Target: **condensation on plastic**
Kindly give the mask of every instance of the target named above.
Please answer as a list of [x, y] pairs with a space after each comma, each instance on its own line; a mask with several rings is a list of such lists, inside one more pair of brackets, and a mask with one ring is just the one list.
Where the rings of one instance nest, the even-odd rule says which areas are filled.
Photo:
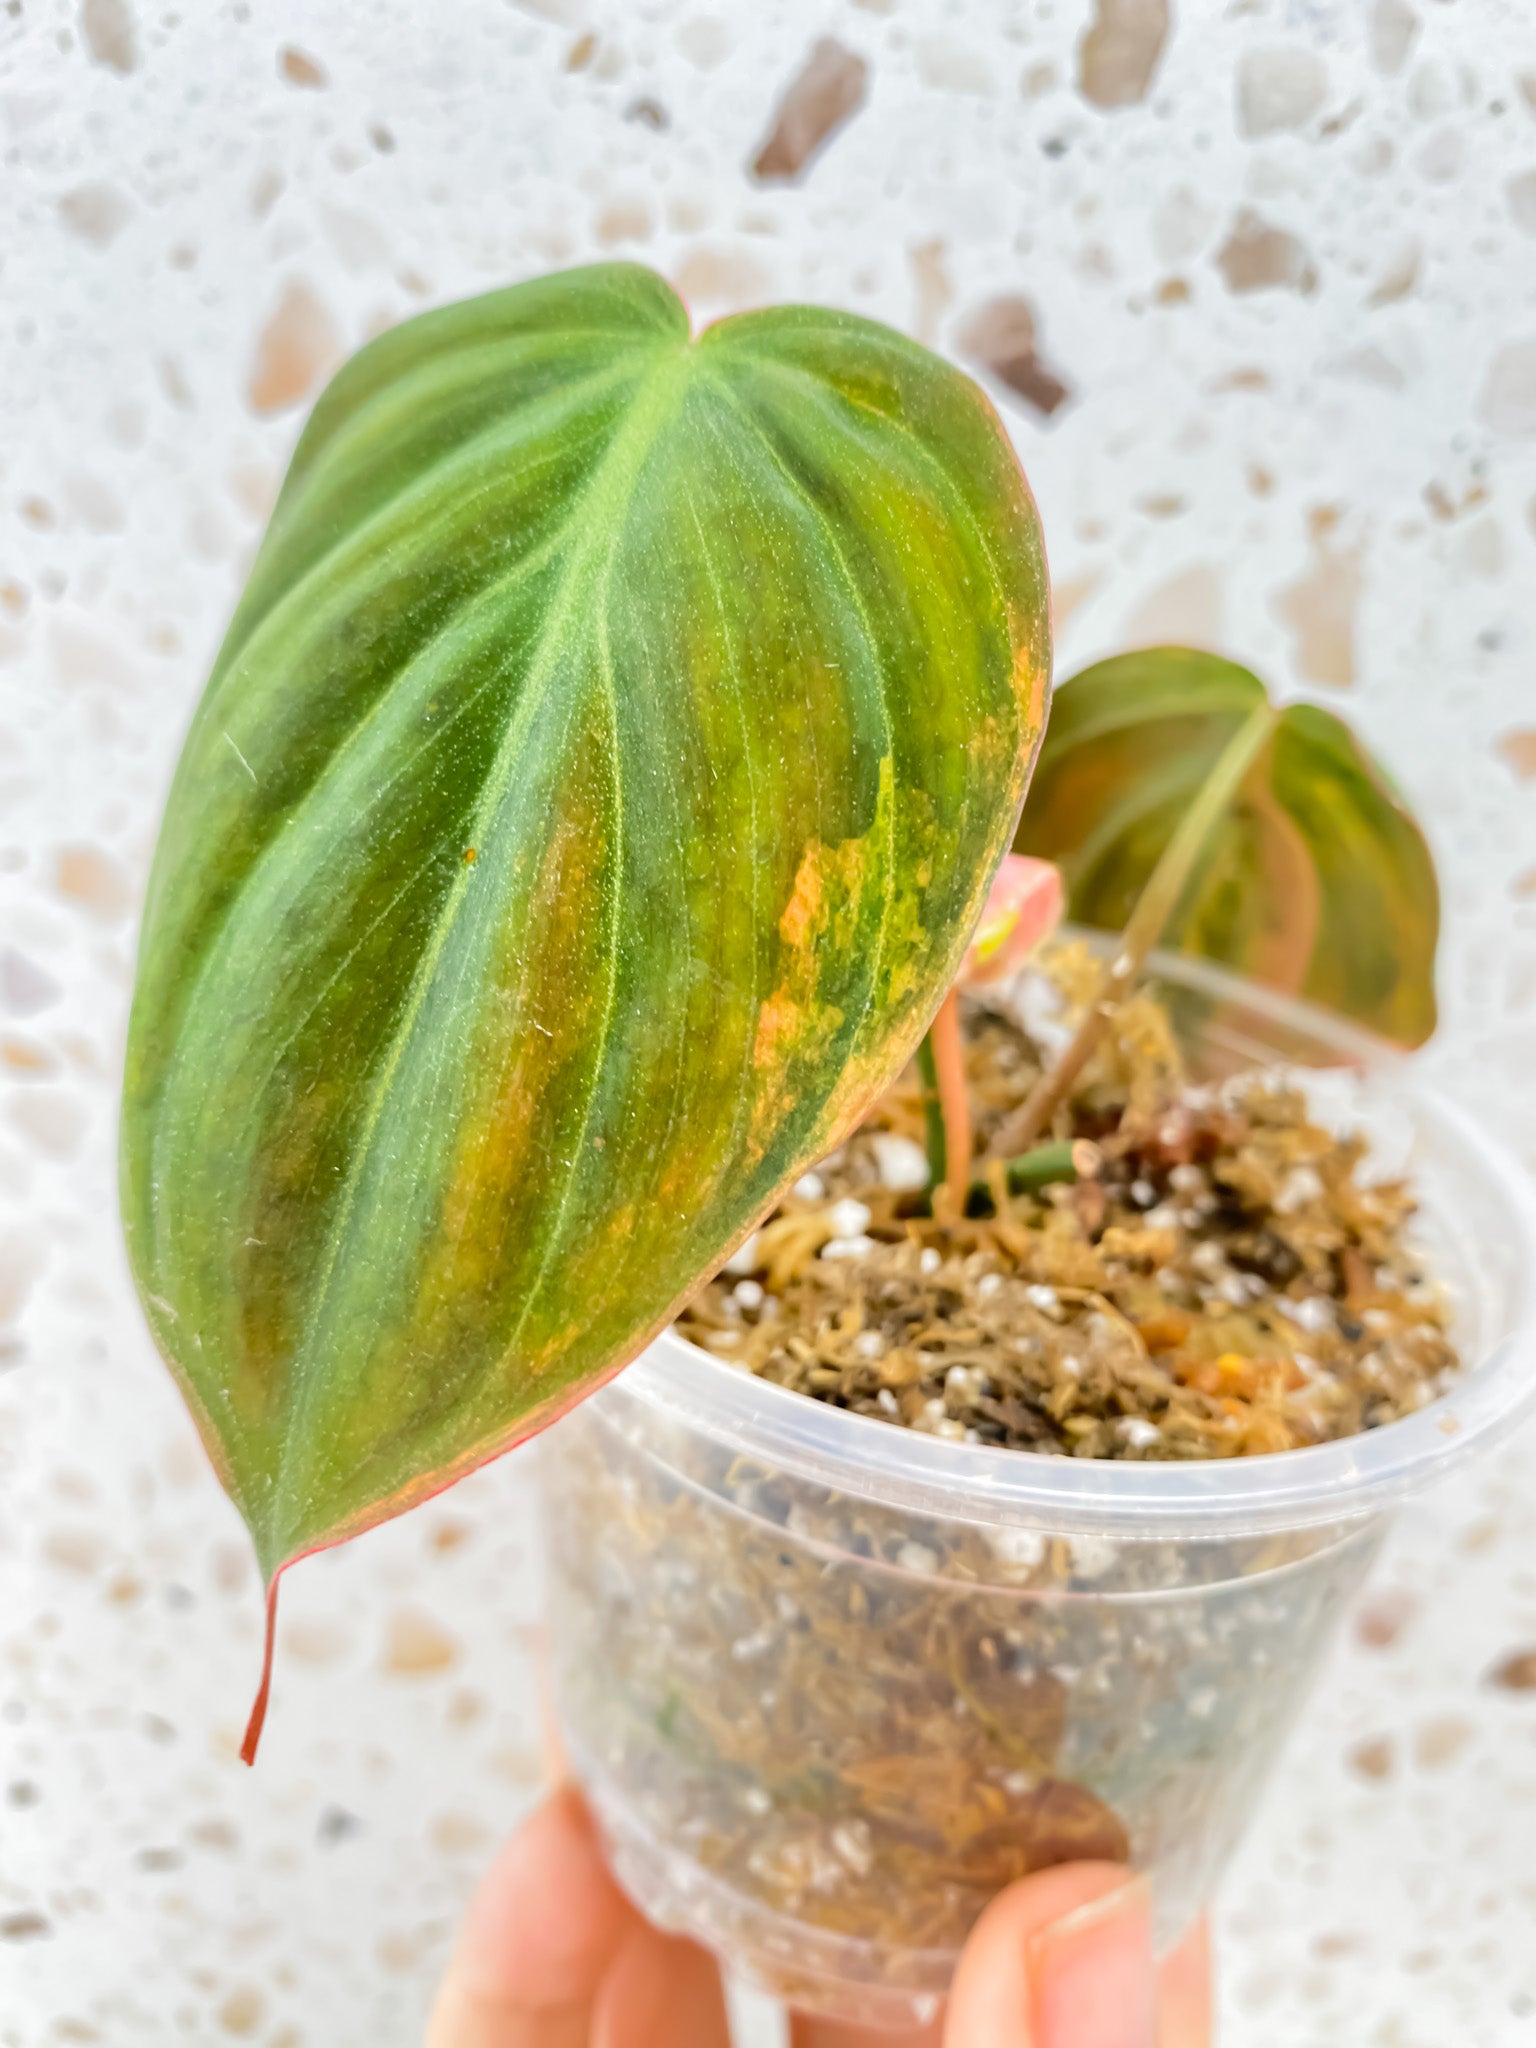
[[[1492, 1442], [1536, 1401], [1536, 1199], [1517, 1165], [1390, 1050], [1330, 1017], [1193, 963], [1163, 958], [1157, 969], [1197, 1077], [1216, 1080], [1254, 1066], [1320, 1069], [1307, 1080], [1318, 1114], [1363, 1127], [1380, 1170], [1413, 1174], [1427, 1259], [1452, 1292], [1466, 1371], [1451, 1391], [1411, 1417], [1345, 1441], [1283, 1454], [1194, 1465], [1072, 1460], [949, 1442], [816, 1403], [722, 1363], [671, 1334], [550, 1434], [543, 1465], [554, 1660], [564, 1739], [606, 1832], [619, 1876], [652, 1918], [713, 1945], [740, 1975], [803, 2008], [874, 2026], [918, 2022], [938, 2008], [957, 1953], [840, 1932], [882, 1879], [823, 1854], [817, 1814], [793, 1811], [794, 1792], [744, 1783], [739, 1759], [773, 1743], [769, 1721], [722, 1744], [670, 1741], [671, 1699], [698, 1696], [779, 1623], [759, 1610], [764, 1570], [796, 1574], [797, 1599], [844, 1598], [851, 1578], [877, 1589], [882, 1629], [943, 1609], [946, 1627], [1010, 1641], [1021, 1664], [1066, 1686], [1065, 1731], [1053, 1772], [1113, 1807], [1128, 1831], [1133, 1863], [1152, 1874], [1160, 1942], [1170, 1944], [1208, 1901], [1339, 1617], [1369, 1567], [1393, 1504]], [[809, 1757], [837, 1776], [877, 1755], [886, 1732], [847, 1725], [802, 1701], [795, 1724]], [[798, 1896], [752, 1878], [751, 1834], [769, 1831], [812, 1872]], [[1046, 1588], [1035, 1569], [1047, 1538], [1064, 1564]], [[702, 1553], [717, 1563], [706, 1590], [690, 1563]], [[647, 1552], [633, 1531], [662, 1527], [666, 1539]], [[728, 1583], [738, 1560], [751, 1588]]]

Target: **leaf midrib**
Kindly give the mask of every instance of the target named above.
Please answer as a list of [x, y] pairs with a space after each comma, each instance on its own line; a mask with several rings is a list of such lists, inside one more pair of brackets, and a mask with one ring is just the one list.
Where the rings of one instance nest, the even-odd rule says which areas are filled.
[[[560, 578], [514, 714], [492, 763], [470, 827], [477, 845], [486, 839], [486, 828], [505, 798], [518, 751], [544, 700], [564, 627], [593, 565], [606, 547], [611, 559], [633, 489], [667, 418], [684, 390], [690, 347], [687, 337], [666, 337], [674, 344], [638, 386], [634, 405], [572, 507], [572, 526], [584, 533]], [[283, 1431], [263, 1565], [269, 1569], [289, 1554], [271, 1540], [291, 1525], [297, 1467], [290, 1448], [309, 1442], [307, 1425], [321, 1379], [312, 1369], [311, 1350], [325, 1317], [328, 1297], [394, 1078], [476, 870], [466, 865], [457, 875], [411, 981], [405, 1006], [390, 1038], [330, 1228], [314, 1292], [310, 1322], [295, 1357], [289, 1385], [297, 1392]], [[611, 1017], [610, 1009], [592, 1061], [593, 1087], [602, 1069]]]

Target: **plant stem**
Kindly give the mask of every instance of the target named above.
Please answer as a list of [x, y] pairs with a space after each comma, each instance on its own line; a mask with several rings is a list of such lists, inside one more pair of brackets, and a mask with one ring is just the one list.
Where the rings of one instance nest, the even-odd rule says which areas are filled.
[[969, 1189], [973, 1146], [957, 988], [951, 987], [934, 1019], [929, 1032], [944, 1139], [945, 1163], [943, 1182], [956, 1214], [962, 1214]]
[[[1006, 1185], [1010, 1193], [1033, 1192], [1052, 1183], [1072, 1184], [1080, 1178], [1080, 1167], [1083, 1173], [1098, 1169], [1096, 1149], [1079, 1139], [1047, 1143], [1008, 1161], [1005, 1168]], [[987, 1187], [987, 1180], [973, 1181], [973, 1187]]]
[[1194, 801], [1172, 833], [1122, 933], [1119, 949], [1106, 973], [1097, 996], [1059, 1060], [1039, 1080], [1015, 1116], [994, 1140], [994, 1149], [1006, 1153], [1022, 1152], [1045, 1130], [1107, 1032], [1114, 1017], [1139, 980], [1145, 961], [1178, 905], [1212, 828], [1234, 799], [1246, 775], [1271, 735], [1277, 715], [1267, 700], [1256, 707], [1221, 753]]
[[[1033, 1192], [1053, 1183], [1070, 1184], [1078, 1180], [1082, 1142], [1069, 1140], [1043, 1145], [1007, 1162], [1005, 1167], [1006, 1185], [1011, 1193]], [[973, 1204], [979, 1197], [991, 1202], [991, 1183], [983, 1176], [971, 1180], [963, 1213], [970, 1214]], [[932, 1213], [932, 1192], [931, 1188], [918, 1204], [918, 1213]]]
[[922, 1084], [922, 1097], [925, 1125], [925, 1145], [931, 1186], [937, 1186], [945, 1180], [947, 1169], [947, 1152], [935, 1061], [930, 1035], [925, 1035], [918, 1048], [916, 1059]]

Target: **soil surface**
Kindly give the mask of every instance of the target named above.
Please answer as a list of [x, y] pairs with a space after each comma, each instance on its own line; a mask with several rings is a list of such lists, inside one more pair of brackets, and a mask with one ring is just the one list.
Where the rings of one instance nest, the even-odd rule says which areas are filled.
[[1428, 1275], [1412, 1235], [1412, 1188], [1372, 1175], [1365, 1141], [1315, 1122], [1298, 1075], [1257, 1071], [1211, 1088], [1186, 1078], [1167, 1014], [1149, 992], [1132, 999], [1048, 1135], [1074, 1144], [1072, 1177], [1016, 1193], [988, 1148], [1092, 994], [1097, 969], [1081, 947], [1061, 947], [1019, 987], [1010, 1014], [969, 1002], [963, 1022], [981, 1182], [960, 1217], [928, 1189], [921, 1083], [911, 1068], [852, 1139], [808, 1174], [679, 1319], [679, 1332], [730, 1363], [830, 1403], [944, 1437], [1042, 1452], [1119, 1459], [1187, 1459], [1280, 1451], [1353, 1434], [1405, 1415], [1437, 1396], [1458, 1366], [1444, 1290]]

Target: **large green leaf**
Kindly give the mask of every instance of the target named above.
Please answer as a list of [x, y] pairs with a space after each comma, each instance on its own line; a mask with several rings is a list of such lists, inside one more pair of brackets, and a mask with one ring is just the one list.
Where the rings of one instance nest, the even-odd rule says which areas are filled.
[[646, 270], [617, 265], [551, 277], [417, 319], [368, 346], [324, 393], [305, 435], [180, 760], [149, 889], [124, 1089], [123, 1190], [130, 1253], [148, 1316], [271, 1575], [292, 1557], [379, 1522], [529, 1434], [638, 1351], [695, 1284], [903, 1065], [954, 973], [1014, 823], [1044, 719], [1049, 633], [1040, 531], [1026, 485], [991, 408], [966, 378], [898, 335], [853, 316], [795, 307], [731, 318], [694, 340], [674, 294]]
[[[1272, 730], [1242, 782], [1240, 794], [1211, 834], [1168, 930], [1168, 944], [1227, 964], [1268, 985], [1306, 997], [1412, 1047], [1434, 1029], [1438, 891], [1429, 848], [1401, 797], [1342, 720], [1319, 708], [1295, 703], [1277, 710]], [[1015, 848], [1060, 863], [1067, 876], [1071, 914], [1083, 924], [1122, 930], [1160, 854], [1228, 743], [1267, 697], [1257, 676], [1217, 656], [1181, 648], [1156, 648], [1116, 657], [1088, 668], [1059, 690]]]

